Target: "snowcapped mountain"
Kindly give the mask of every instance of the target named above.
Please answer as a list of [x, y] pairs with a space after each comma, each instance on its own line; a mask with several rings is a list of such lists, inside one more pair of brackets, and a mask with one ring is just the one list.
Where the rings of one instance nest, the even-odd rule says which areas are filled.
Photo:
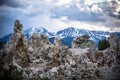
[[98, 31], [93, 31], [95, 30], [92, 31], [83, 29], [79, 29], [71, 27], [67, 28], [63, 30], [58, 31], [56, 34], [56, 36], [61, 37], [59, 38], [72, 37], [78, 37], [79, 36], [88, 34], [91, 38], [89, 39], [94, 40], [99, 39], [103, 39], [103, 37], [106, 38], [109, 36], [110, 32]]
[[86, 34], [90, 36], [90, 40], [94, 41], [96, 43], [96, 47], [98, 42], [98, 41], [102, 39], [105, 39], [109, 36], [110, 32], [98, 31], [93, 31], [95, 30], [92, 31], [83, 29], [79, 29], [71, 27], [64, 29], [57, 32], [56, 35], [56, 36], [61, 38], [63, 43], [67, 45], [70, 45], [72, 43], [70, 42], [74, 40], [73, 39], [77, 37], [82, 35], [86, 35]]
[[110, 33], [109, 32], [99, 31], [93, 31], [95, 30], [92, 31], [83, 29], [79, 29], [71, 27], [64, 29], [57, 32], [56, 35], [57, 36], [61, 38], [70, 37], [78, 37], [79, 36], [89, 34], [87, 35], [91, 36], [91, 39], [94, 39], [96, 37], [101, 38], [103, 36], [104, 37], [108, 37]]
[[[42, 27], [33, 27], [31, 28], [30, 28], [24, 31], [25, 37], [26, 35], [27, 39], [31, 39], [30, 38], [32, 35], [34, 33], [47, 35], [49, 37], [49, 41], [53, 43], [54, 41], [54, 37], [58, 37], [61, 38], [63, 44], [69, 46], [71, 46], [71, 44], [74, 38], [78, 37], [79, 36], [88, 34], [90, 36], [90, 40], [94, 41], [96, 43], [96, 47], [97, 45], [99, 40], [103, 39], [107, 39], [108, 35], [109, 37], [110, 32], [100, 31], [93, 31], [95, 30], [92, 31], [83, 29], [79, 29], [71, 27], [69, 27], [65, 29], [59, 31], [55, 33], [51, 32], [50, 32], [46, 29]], [[9, 34], [7, 35], [1, 39], [0, 40], [0, 41], [4, 41], [2, 42], [6, 41], [7, 42], [12, 34]], [[115, 32], [115, 35], [116, 33], [119, 37], [120, 35], [120, 33], [119, 32]]]
[[7, 35], [2, 38], [0, 38], [0, 42], [5, 43], [8, 41], [9, 41], [9, 40], [12, 35], [12, 33], [11, 33]]
[[30, 28], [24, 31], [24, 33], [29, 40], [33, 33], [34, 33], [47, 35], [49, 38], [54, 36], [54, 33], [50, 32], [46, 29], [42, 27], [34, 27]]
[[75, 37], [80, 36], [84, 34], [87, 34], [87, 30], [74, 28], [73, 27], [69, 27], [69, 28], [64, 29], [57, 32], [56, 35], [57, 36], [61, 38], [70, 37]]

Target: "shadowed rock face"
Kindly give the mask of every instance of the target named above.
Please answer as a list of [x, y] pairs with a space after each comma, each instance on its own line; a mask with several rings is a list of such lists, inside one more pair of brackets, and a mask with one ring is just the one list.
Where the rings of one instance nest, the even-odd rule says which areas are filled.
[[85, 35], [78, 37], [73, 41], [72, 46], [74, 48], [84, 48], [82, 49], [87, 48], [92, 48], [90, 49], [94, 48], [94, 42], [93, 42], [89, 40], [90, 36], [88, 35]]
[[3, 49], [4, 47], [4, 43], [2, 42], [0, 42], [0, 49]]
[[120, 55], [120, 37], [118, 37], [114, 34], [110, 34], [110, 37], [108, 39], [110, 46], [109, 50], [108, 51], [112, 58], [115, 57], [114, 59], [113, 59], [115, 63], [118, 62], [116, 63], [120, 63], [119, 59], [118, 58]]

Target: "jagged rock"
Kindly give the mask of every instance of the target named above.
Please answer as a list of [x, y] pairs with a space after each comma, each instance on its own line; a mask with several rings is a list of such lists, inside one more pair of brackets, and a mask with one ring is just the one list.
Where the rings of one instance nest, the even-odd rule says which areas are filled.
[[61, 39], [60, 39], [56, 37], [54, 40], [54, 44], [57, 46], [62, 46], [62, 44]]
[[4, 48], [0, 50], [0, 79], [3, 80], [7, 80], [5, 79], [13, 80], [11, 78], [11, 74], [14, 69], [16, 69], [16, 68], [13, 64], [13, 52], [12, 51], [8, 52], [4, 49]]
[[[89, 80], [93, 79], [97, 79], [100, 80], [98, 79], [103, 77], [100, 76], [102, 76], [100, 71], [99, 70], [98, 64], [97, 63], [94, 59], [93, 55], [95, 54], [91, 53], [90, 54], [89, 48], [84, 49], [78, 48], [80, 49], [76, 49], [72, 48], [74, 49], [69, 49], [72, 51], [72, 55], [75, 60], [76, 64], [76, 67], [73, 67], [78, 69], [73, 72], [76, 74], [80, 74], [78, 76], [81, 78], [76, 77], [79, 79], [84, 79], [82, 80], [91, 79]], [[103, 79], [99, 79], [101, 80], [103, 80]]]
[[21, 32], [23, 28], [23, 27], [19, 20], [16, 20], [14, 24], [14, 33], [19, 32]]
[[72, 48], [89, 48], [93, 49], [94, 47], [94, 42], [90, 41], [89, 38], [90, 38], [89, 35], [84, 35], [79, 37], [78, 37], [74, 40], [72, 44]]
[[[1, 72], [3, 68], [6, 69], [11, 69], [10, 65], [13, 65], [20, 69], [24, 71], [24, 80], [40, 80], [44, 79], [57, 80], [95, 80], [93, 79], [100, 80], [105, 80], [100, 76], [102, 76], [101, 73], [102, 71], [103, 73], [110, 70], [113, 65], [113, 63], [116, 63], [118, 55], [120, 48], [119, 42], [120, 42], [119, 38], [118, 38], [111, 34], [110, 38], [109, 39], [110, 44], [110, 48], [107, 49], [103, 51], [93, 51], [92, 48], [94, 48], [94, 43], [89, 40], [89, 36], [88, 35], [84, 35], [75, 39], [73, 42], [73, 44], [72, 48], [69, 49], [68, 47], [64, 46], [61, 44], [61, 40], [59, 38], [55, 38], [55, 44], [50, 44], [48, 37], [42, 34], [41, 35], [34, 33], [30, 39], [29, 43], [26, 38], [22, 32], [22, 25], [19, 20], [16, 20], [15, 22], [14, 29], [14, 33], [8, 42], [5, 46], [4, 49], [0, 50], [0, 60], [0, 70]], [[4, 73], [0, 73], [0, 77], [2, 74]], [[106, 71], [104, 70], [107, 69]]]
[[28, 54], [28, 48], [27, 50], [28, 46], [28, 43], [26, 38], [22, 32], [22, 23], [21, 25], [19, 20], [16, 20], [14, 26], [14, 33], [10, 39], [5, 46], [5, 48], [7, 52], [11, 52], [12, 50], [14, 57], [15, 60], [14, 61], [23, 67], [24, 65], [24, 67], [27, 66], [28, 66], [29, 59]]
[[108, 40], [110, 44], [110, 49], [116, 51], [117, 51], [118, 47], [118, 43], [117, 45], [118, 41], [118, 37], [116, 36], [114, 35], [116, 34], [110, 34], [110, 38], [109, 36]]
[[48, 37], [45, 35], [41, 34], [41, 35], [34, 33], [30, 39], [29, 46], [30, 44], [30, 47], [34, 48], [32, 49], [43, 47], [43, 46], [51, 43], [48, 41]]
[[7, 53], [6, 50], [2, 49], [1, 51], [0, 49], [0, 66], [2, 70], [3, 68], [7, 70], [11, 69], [9, 68], [13, 65], [12, 61], [13, 63], [13, 52], [11, 52]]
[[[34, 55], [33, 58], [35, 58], [31, 61], [34, 63], [31, 63], [31, 67], [36, 67], [36, 69], [37, 71], [35, 74], [37, 75], [41, 78], [46, 77], [50, 78], [51, 79], [60, 79], [60, 77], [58, 76], [62, 75], [60, 68], [61, 65], [65, 66], [65, 64], [72, 65], [73, 65], [74, 60], [72, 58], [71, 52], [68, 47], [61, 46], [59, 45], [60, 46], [57, 45], [47, 44], [42, 46], [36, 47], [40, 49], [38, 50], [37, 51], [37, 54], [34, 54], [34, 52], [36, 51], [36, 50], [34, 51], [33, 51], [32, 55], [33, 53]], [[32, 79], [34, 77], [33, 74], [34, 69], [27, 75], [32, 75]], [[36, 44], [32, 43], [30, 44], [34, 46], [34, 50], [35, 49], [36, 45], [35, 47]], [[37, 72], [40, 72], [42, 74], [39, 74], [39, 76]], [[65, 67], [63, 70], [64, 72]], [[38, 57], [38, 58], [36, 57], [37, 55]], [[39, 39], [38, 41], [40, 41]], [[38, 66], [40, 67], [37, 67]], [[63, 80], [63, 77], [62, 78]]]
[[29, 66], [28, 65], [29, 60], [28, 53], [27, 46], [25, 46], [25, 45], [22, 38], [21, 37], [17, 43], [15, 50], [15, 54], [14, 52], [15, 56], [15, 60], [17, 61], [14, 61], [23, 67]]
[[120, 52], [119, 48], [120, 44], [119, 43], [120, 41], [119, 40], [120, 38], [114, 34], [110, 34], [110, 37], [108, 39], [109, 45], [110, 43], [110, 49], [109, 47], [108, 53], [110, 53], [110, 56], [113, 58], [114, 57], [113, 61], [116, 63], [117, 62], [119, 62], [118, 59], [119, 61], [118, 56], [120, 56]]
[[[107, 50], [99, 51], [95, 51], [93, 55], [95, 56], [95, 61], [96, 61], [101, 72], [104, 76], [105, 78], [105, 80], [113, 80], [120, 79], [119, 75], [120, 73], [120, 72], [117, 72], [117, 70], [120, 70], [120, 67], [116, 69], [114, 68], [119, 65], [120, 61], [120, 57], [118, 56], [120, 56], [120, 52], [119, 47], [120, 46], [119, 41], [120, 38], [114, 34], [110, 34], [110, 37], [108, 37], [108, 41], [110, 45], [111, 46], [106, 49]], [[115, 72], [112, 70], [115, 69]]]
[[40, 34], [41, 35], [34, 33], [30, 39], [28, 50], [31, 55], [29, 56], [31, 56], [31, 60], [33, 60], [37, 58], [40, 58], [40, 56], [45, 58], [45, 56], [49, 55], [47, 54], [51, 51], [52, 45], [51, 47], [49, 40], [48, 42], [48, 37], [46, 35]]

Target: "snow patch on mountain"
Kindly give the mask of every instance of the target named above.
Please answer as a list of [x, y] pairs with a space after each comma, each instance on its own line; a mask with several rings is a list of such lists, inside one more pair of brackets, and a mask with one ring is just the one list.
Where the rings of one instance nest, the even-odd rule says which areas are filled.
[[[43, 27], [32, 27], [24, 31], [24, 35], [27, 37], [28, 41], [33, 34], [34, 33], [47, 35], [49, 38], [49, 40], [52, 44], [54, 41], [54, 37], [62, 38], [61, 39], [61, 40], [64, 45], [71, 46], [71, 44], [74, 39], [74, 38], [84, 35], [89, 35], [90, 36], [90, 40], [94, 41], [96, 46], [97, 46], [99, 40], [106, 39], [107, 39], [111, 32], [101, 31], [90, 30], [80, 29], [72, 27], [69, 27], [62, 30], [60, 30], [56, 32], [50, 32], [46, 29]], [[0, 39], [0, 41], [6, 41], [6, 43], [9, 39], [11, 35], [12, 34], [9, 34], [4, 37]], [[117, 35], [120, 36], [120, 33], [118, 32], [113, 32]]]
[[33, 34], [34, 33], [47, 35], [49, 38], [54, 36], [54, 33], [50, 32], [46, 29], [43, 27], [34, 27], [30, 28], [24, 31], [24, 33], [27, 37], [29, 40], [30, 38]]

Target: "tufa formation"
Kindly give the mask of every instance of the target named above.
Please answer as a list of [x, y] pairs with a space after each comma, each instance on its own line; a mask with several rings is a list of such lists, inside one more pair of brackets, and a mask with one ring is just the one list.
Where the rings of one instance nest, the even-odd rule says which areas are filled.
[[[15, 73], [13, 72], [17, 70], [19, 71], [23, 71], [23, 74], [19, 75], [20, 74], [15, 74], [20, 76], [16, 78], [21, 78], [18, 80], [46, 80], [44, 79], [51, 80], [105, 80], [120, 79], [119, 76], [119, 71], [117, 74], [116, 70], [117, 72], [119, 68], [120, 60], [120, 38], [117, 37], [113, 34], [111, 34], [108, 40], [110, 44], [110, 47], [105, 50], [101, 51], [93, 51], [94, 46], [93, 42], [89, 40], [89, 35], [84, 35], [77, 38], [73, 41], [72, 48], [68, 48], [67, 46], [63, 46], [60, 39], [55, 37], [54, 44], [50, 43], [47, 36], [42, 34], [41, 35], [34, 33], [28, 42], [26, 38], [22, 32], [23, 27], [19, 20], [16, 20], [14, 24], [14, 33], [8, 42], [4, 46], [0, 51], [0, 80], [7, 80], [5, 79], [11, 80], [15, 80], [11, 74]], [[5, 71], [9, 71], [7, 73], [11, 75], [7, 75]], [[112, 74], [115, 73], [115, 75]]]

